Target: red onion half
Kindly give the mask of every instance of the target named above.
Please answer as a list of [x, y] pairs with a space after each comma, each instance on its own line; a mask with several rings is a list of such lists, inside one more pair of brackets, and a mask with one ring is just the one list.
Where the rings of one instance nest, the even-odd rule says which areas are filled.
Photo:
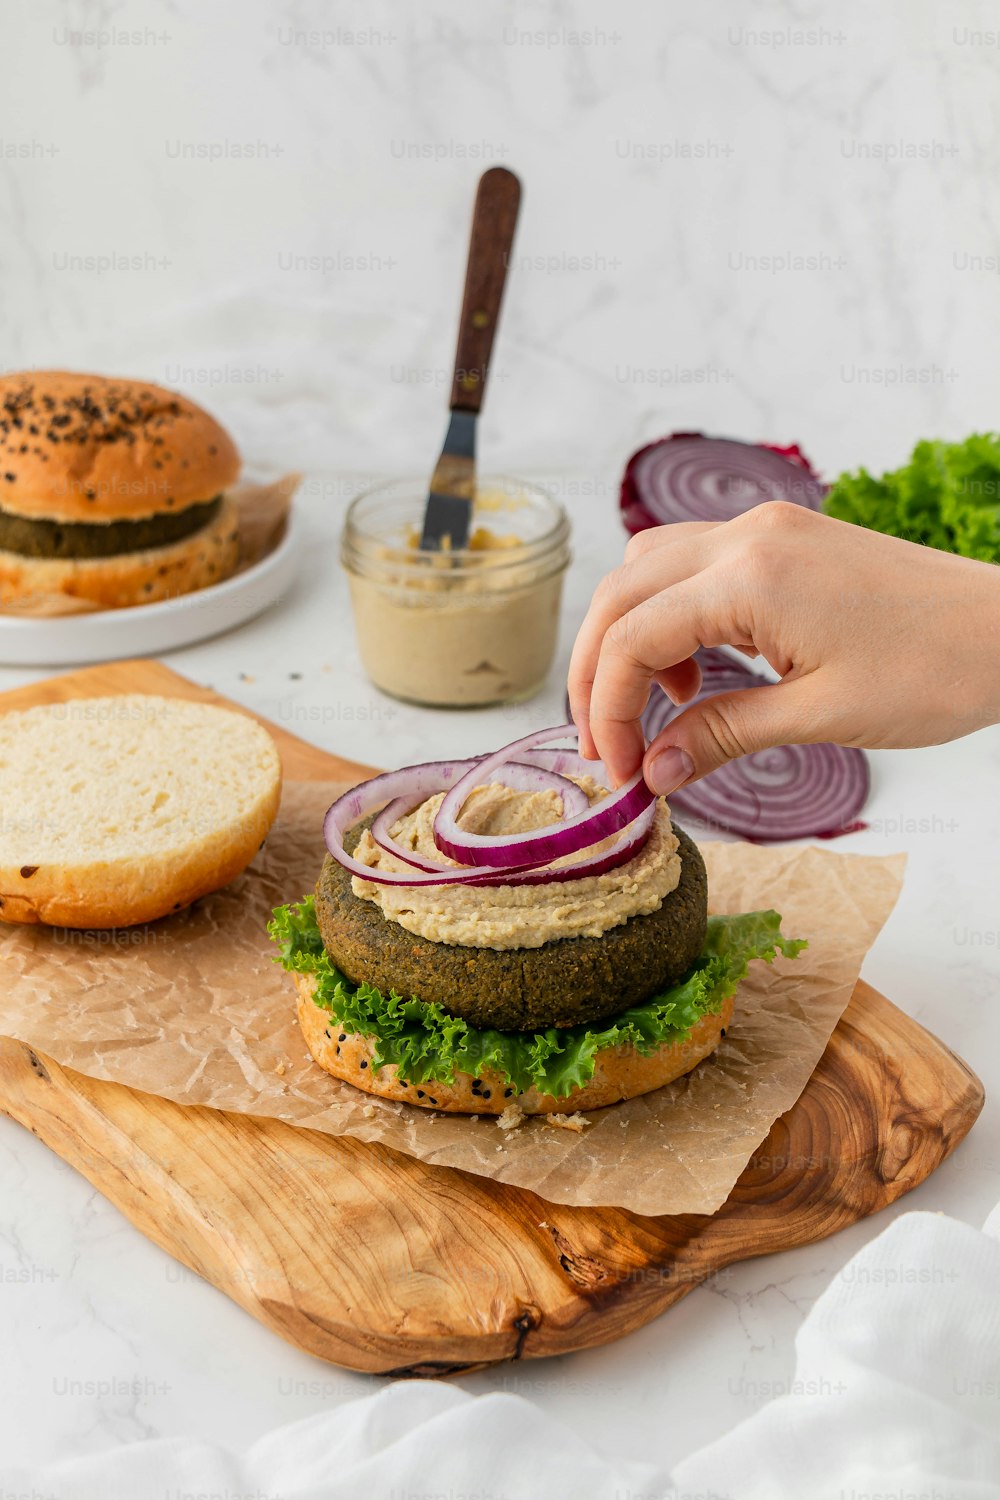
[[819, 511], [827, 487], [820, 481], [799, 446], [780, 447], [705, 436], [697, 433], [677, 433], [639, 449], [628, 462], [621, 485], [620, 503], [625, 526], [631, 533], [674, 521], [726, 521], [767, 500], [785, 500]]
[[[864, 828], [856, 820], [871, 790], [868, 760], [861, 750], [825, 743], [777, 747], [749, 754], [670, 794], [670, 806], [704, 823], [758, 842], [780, 842], [813, 836], [830, 837]], [[765, 686], [767, 680], [719, 650], [703, 648], [694, 655], [702, 671], [702, 685], [693, 703], [723, 693]], [[647, 742], [652, 740], [681, 710], [656, 687], [642, 719]]]

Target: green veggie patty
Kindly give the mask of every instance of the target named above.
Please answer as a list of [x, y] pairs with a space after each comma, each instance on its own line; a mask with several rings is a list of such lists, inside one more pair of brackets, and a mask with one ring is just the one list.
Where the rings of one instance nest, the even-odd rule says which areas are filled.
[[373, 1070], [392, 1063], [405, 1083], [453, 1082], [457, 1071], [479, 1076], [488, 1069], [499, 1073], [520, 1093], [533, 1088], [560, 1099], [591, 1080], [596, 1054], [609, 1047], [632, 1046], [645, 1057], [662, 1044], [683, 1040], [703, 1015], [717, 1013], [745, 975], [752, 959], [772, 960], [777, 952], [791, 959], [807, 944], [781, 936], [779, 914], [771, 910], [709, 918], [704, 950], [684, 980], [596, 1025], [511, 1032], [478, 1029], [435, 1003], [380, 990], [369, 984], [352, 985], [330, 960], [317, 923], [313, 897], [275, 909], [267, 931], [280, 950], [275, 959], [288, 971], [315, 976], [315, 1003], [328, 1011], [340, 1029], [374, 1039]]
[[[675, 825], [681, 859], [680, 882], [653, 913], [634, 916], [598, 937], [564, 937], [533, 948], [495, 949], [436, 942], [415, 934], [384, 915], [379, 905], [354, 895], [351, 874], [328, 855], [316, 887], [315, 907], [319, 930], [332, 961], [352, 984], [368, 983], [384, 991], [392, 987], [437, 1003], [477, 1028], [516, 1031], [591, 1025], [665, 990], [688, 972], [704, 947], [707, 916], [707, 876], [701, 854], [688, 836]], [[347, 845], [352, 852], [360, 830], [373, 820], [366, 820], [348, 836]]]
[[162, 512], [141, 519], [106, 522], [66, 522], [25, 517], [0, 508], [0, 549], [33, 558], [60, 559], [104, 558], [171, 544], [183, 540], [214, 520], [223, 504], [220, 496], [176, 511]]

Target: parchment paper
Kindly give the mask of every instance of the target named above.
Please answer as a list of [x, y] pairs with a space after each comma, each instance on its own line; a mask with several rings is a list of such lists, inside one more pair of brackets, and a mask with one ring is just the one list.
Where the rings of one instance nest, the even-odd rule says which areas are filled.
[[372, 1098], [327, 1075], [309, 1057], [294, 1017], [292, 980], [274, 962], [264, 928], [272, 907], [311, 891], [322, 860], [321, 816], [342, 785], [292, 782], [286, 786], [278, 819], [262, 852], [239, 880], [183, 913], [144, 927], [102, 933], [12, 926], [0, 932], [0, 1032], [21, 1039], [73, 1069], [176, 1101], [277, 1118], [301, 1127], [381, 1143], [416, 1157], [526, 1187], [553, 1201], [583, 1205], [618, 1205], [646, 1215], [712, 1212], [723, 1203], [751, 1154], [803, 1089], [852, 993], [863, 959], [898, 896], [905, 856], [874, 858], [797, 846], [770, 848], [720, 842], [705, 843], [711, 910], [722, 912], [774, 907], [782, 913], [785, 934], [810, 940], [798, 959], [755, 964], [737, 995], [735, 1019], [717, 1052], [688, 1077], [641, 1098], [594, 1113], [582, 1135], [532, 1119], [514, 1131], [502, 1132], [493, 1119], [451, 1116]]
[[[276, 548], [283, 534], [292, 498], [301, 480], [301, 474], [289, 474], [276, 481], [265, 483], [241, 482], [228, 491], [237, 508], [240, 548], [237, 574], [253, 566]], [[0, 614], [31, 618], [48, 618], [101, 611], [105, 607], [89, 600], [57, 592], [37, 592], [10, 598], [0, 597]]]

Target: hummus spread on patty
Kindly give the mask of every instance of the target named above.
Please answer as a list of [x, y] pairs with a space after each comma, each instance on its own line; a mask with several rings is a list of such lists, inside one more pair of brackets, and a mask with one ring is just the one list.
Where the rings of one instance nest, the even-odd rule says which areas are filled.
[[[606, 873], [569, 881], [527, 885], [395, 887], [379, 885], [354, 875], [351, 886], [355, 895], [379, 905], [385, 918], [430, 941], [461, 946], [502, 949], [536, 948], [556, 939], [599, 936], [635, 916], [655, 912], [680, 881], [680, 857], [667, 806], [660, 798], [652, 828], [644, 846], [630, 861]], [[557, 821], [562, 815], [562, 800], [554, 789], [524, 794], [495, 783], [472, 791], [458, 820], [464, 830], [496, 837], [536, 829]], [[433, 842], [433, 820], [443, 799], [443, 793], [430, 797], [413, 812], [392, 825], [392, 838], [414, 853], [452, 865]], [[403, 872], [408, 866], [376, 844], [366, 828], [353, 852], [355, 858], [369, 867]], [[591, 777], [577, 779], [593, 805], [609, 793]], [[556, 868], [607, 848], [611, 839], [553, 862]]]

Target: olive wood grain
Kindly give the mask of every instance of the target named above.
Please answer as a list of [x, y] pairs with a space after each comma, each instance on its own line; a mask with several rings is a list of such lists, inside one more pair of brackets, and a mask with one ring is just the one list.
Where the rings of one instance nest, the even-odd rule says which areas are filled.
[[[737, 1261], [816, 1241], [886, 1206], [926, 1178], [968, 1133], [984, 1102], [981, 1084], [960, 1058], [861, 980], [805, 1092], [757, 1150], [724, 1206], [713, 1216], [642, 1217], [622, 1210], [555, 1206], [528, 1192], [352, 1140], [332, 1138], [268, 1120], [179, 1105], [67, 1070], [22, 1043], [0, 1038], [0, 1109], [23, 1124], [96, 1185], [141, 1231], [288, 1341], [319, 1357], [361, 1371], [442, 1376], [510, 1359], [546, 1357], [612, 1341], [643, 1325], [707, 1277]], [[150, 690], [224, 702], [156, 662], [102, 665], [0, 696], [0, 709], [101, 693]], [[271, 725], [291, 777], [342, 779], [365, 769], [311, 747]]]

